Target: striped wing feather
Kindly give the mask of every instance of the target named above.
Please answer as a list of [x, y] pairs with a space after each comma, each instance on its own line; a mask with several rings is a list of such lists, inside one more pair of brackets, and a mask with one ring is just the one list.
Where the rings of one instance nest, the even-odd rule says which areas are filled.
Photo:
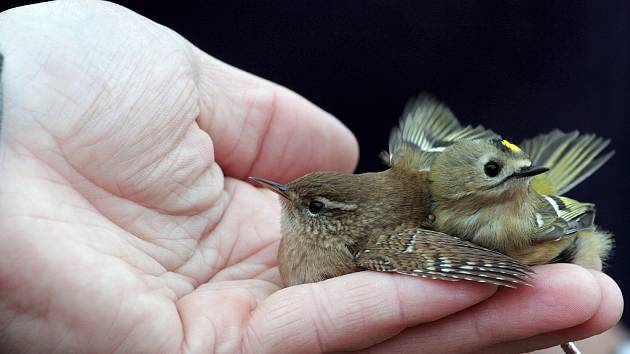
[[542, 196], [542, 205], [537, 210], [536, 218], [539, 223], [537, 233], [531, 237], [533, 241], [551, 241], [573, 236], [577, 232], [581, 230], [590, 229], [594, 228], [595, 210], [594, 204], [590, 203], [583, 203], [566, 197], [558, 196], [548, 195]]
[[533, 270], [513, 258], [446, 234], [420, 228], [412, 228], [395, 234], [375, 236], [368, 240], [364, 248], [359, 251], [356, 256], [356, 262], [362, 268], [376, 271], [391, 272], [451, 281], [466, 280], [489, 283], [509, 287], [514, 287], [518, 284], [529, 285], [528, 281], [532, 278]]

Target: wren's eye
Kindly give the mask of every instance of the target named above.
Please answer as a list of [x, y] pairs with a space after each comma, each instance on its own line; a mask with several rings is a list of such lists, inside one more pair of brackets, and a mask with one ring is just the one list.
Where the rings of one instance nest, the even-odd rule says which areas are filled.
[[495, 177], [500, 173], [501, 169], [501, 167], [497, 162], [493, 161], [488, 161], [484, 166], [484, 170], [485, 174], [489, 177]]
[[323, 202], [316, 200], [314, 200], [310, 202], [308, 206], [309, 212], [313, 214], [317, 214], [321, 212], [324, 207], [325, 206]]

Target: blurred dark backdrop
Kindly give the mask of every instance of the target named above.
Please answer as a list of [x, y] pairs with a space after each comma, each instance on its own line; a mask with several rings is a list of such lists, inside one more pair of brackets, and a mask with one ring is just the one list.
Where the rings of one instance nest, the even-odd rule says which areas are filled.
[[595, 202], [598, 207], [598, 224], [616, 234], [617, 248], [607, 270], [620, 284], [625, 294], [630, 292], [630, 259], [624, 255], [630, 251], [626, 226], [630, 224], [630, 141], [630, 1], [545, 1], [523, 2], [486, 1], [286, 1], [269, 2], [241, 1], [117, 2], [176, 31], [210, 54], [228, 63], [292, 89], [338, 117], [357, 135], [362, 150], [358, 172], [383, 169], [377, 154], [386, 147], [390, 128], [396, 123], [407, 99], [421, 91], [429, 91], [448, 104], [463, 123], [483, 123], [514, 142], [554, 128], [592, 132], [612, 139], [616, 155], [605, 167], [568, 194], [576, 199]]

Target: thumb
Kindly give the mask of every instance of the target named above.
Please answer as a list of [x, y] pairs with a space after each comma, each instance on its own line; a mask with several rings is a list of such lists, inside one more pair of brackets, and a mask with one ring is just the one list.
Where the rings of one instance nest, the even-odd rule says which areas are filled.
[[198, 79], [201, 111], [198, 121], [200, 127], [210, 135], [214, 145], [216, 161], [220, 164], [226, 176], [241, 178], [254, 175], [285, 182], [315, 170], [338, 170], [348, 172], [353, 170], [357, 162], [358, 148], [356, 140], [350, 131], [335, 118], [290, 90], [230, 66], [202, 52], [197, 50]]

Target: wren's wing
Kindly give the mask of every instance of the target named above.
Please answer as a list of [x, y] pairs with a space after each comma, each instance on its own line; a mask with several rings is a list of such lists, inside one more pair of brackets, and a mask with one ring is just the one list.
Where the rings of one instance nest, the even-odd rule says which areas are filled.
[[535, 190], [543, 194], [564, 194], [595, 172], [615, 154], [613, 150], [601, 156], [598, 155], [609, 145], [610, 140], [604, 139], [593, 134], [580, 134], [576, 131], [565, 133], [557, 129], [545, 134], [539, 135], [531, 139], [523, 141], [520, 145], [523, 150], [527, 152], [534, 165], [548, 167], [552, 170], [547, 173], [534, 177], [532, 184]]
[[534, 271], [529, 267], [510, 257], [497, 252], [443, 233], [419, 228], [414, 228], [390, 235], [381, 235], [370, 238], [363, 249], [358, 252], [355, 257], [357, 265], [365, 269], [386, 272], [394, 272], [402, 274], [454, 281], [463, 279], [472, 281], [483, 282], [509, 287], [513, 287], [517, 284], [529, 285], [528, 280], [532, 278]]
[[428, 94], [422, 93], [415, 99], [408, 102], [404, 110], [398, 126], [393, 128], [389, 141], [389, 153], [384, 156], [385, 162], [391, 165], [401, 162], [410, 167], [420, 170], [429, 170], [434, 157], [446, 147], [457, 141], [487, 138], [498, 138], [498, 135], [480, 125], [475, 127], [469, 126], [463, 127], [448, 107]]

